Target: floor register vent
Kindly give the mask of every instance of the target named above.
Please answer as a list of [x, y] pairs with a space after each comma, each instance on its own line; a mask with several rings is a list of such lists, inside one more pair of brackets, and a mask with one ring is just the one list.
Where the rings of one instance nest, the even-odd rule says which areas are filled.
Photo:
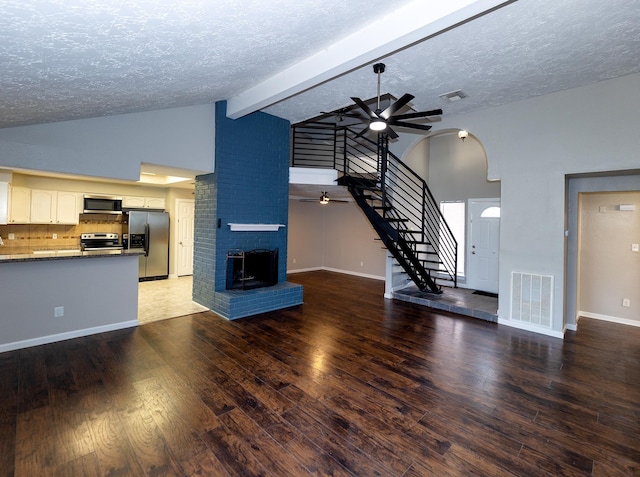
[[511, 289], [512, 294], [511, 307], [511, 320], [527, 323], [542, 327], [551, 328], [552, 305], [553, 299], [553, 276], [540, 275], [520, 272], [512, 272]]

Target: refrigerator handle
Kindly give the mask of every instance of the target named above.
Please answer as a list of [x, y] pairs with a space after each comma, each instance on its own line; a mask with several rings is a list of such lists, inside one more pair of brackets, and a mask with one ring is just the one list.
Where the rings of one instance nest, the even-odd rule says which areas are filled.
[[148, 223], [145, 223], [144, 228], [145, 237], [144, 246], [145, 256], [149, 255], [150, 235], [150, 228]]

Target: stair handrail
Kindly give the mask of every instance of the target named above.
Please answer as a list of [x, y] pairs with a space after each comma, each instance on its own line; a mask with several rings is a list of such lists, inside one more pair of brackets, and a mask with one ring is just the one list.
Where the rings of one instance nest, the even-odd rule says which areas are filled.
[[[293, 127], [294, 141], [294, 152], [292, 156], [292, 166], [334, 168], [341, 174], [353, 176], [369, 180], [375, 176], [381, 183], [383, 199], [393, 206], [402, 217], [397, 217], [408, 222], [397, 221], [395, 227], [406, 242], [417, 242], [415, 235], [419, 234], [420, 242], [429, 243], [443, 264], [440, 272], [447, 274], [457, 287], [457, 242], [426, 182], [423, 178], [391, 152], [387, 150], [387, 162], [382, 161], [380, 144], [364, 136], [348, 126], [316, 125], [307, 124]], [[319, 135], [315, 140], [299, 141], [298, 137], [310, 136], [311, 131], [317, 131]], [[416, 248], [416, 253], [428, 253]]]
[[[447, 274], [457, 287], [457, 242], [434, 197], [425, 180], [390, 151], [387, 151], [387, 168], [384, 179], [385, 198], [404, 216], [409, 219], [414, 226], [419, 228], [420, 236], [423, 241], [429, 241], [443, 262], [444, 268], [441, 272]], [[343, 173], [364, 176], [361, 170], [356, 170], [352, 167], [354, 160], [349, 157], [349, 143], [346, 137], [351, 137], [353, 141], [358, 143], [361, 147], [366, 144], [371, 152], [380, 150], [376, 142], [363, 136], [357, 137], [358, 132], [346, 126], [345, 131], [351, 134], [345, 134], [344, 161]], [[393, 189], [400, 189], [401, 193], [412, 189], [415, 194], [420, 194], [420, 209], [402, 200], [394, 200]], [[378, 157], [376, 172], [382, 174], [382, 163]], [[391, 172], [395, 170], [402, 171], [397, 177]], [[407, 230], [405, 223], [404, 232], [408, 233], [415, 231]], [[399, 222], [398, 226], [401, 230], [404, 226]], [[404, 186], [400, 182], [405, 182]]]

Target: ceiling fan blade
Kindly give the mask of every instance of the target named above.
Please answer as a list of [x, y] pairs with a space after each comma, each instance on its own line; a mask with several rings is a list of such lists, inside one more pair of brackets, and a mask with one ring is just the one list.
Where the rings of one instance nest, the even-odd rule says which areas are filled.
[[370, 118], [375, 119], [378, 117], [366, 104], [366, 103], [359, 98], [355, 97], [351, 97], [351, 98]]
[[390, 124], [392, 124], [399, 127], [417, 129], [427, 131], [431, 129], [433, 127], [430, 125], [428, 125], [409, 123], [401, 121], [394, 121]]
[[354, 137], [359, 138], [361, 137], [369, 131], [369, 127], [367, 126], [361, 130], [361, 131]]
[[391, 139], [395, 139], [399, 137], [398, 135], [392, 128], [388, 127], [387, 127], [385, 131], [384, 131], [388, 136]]
[[389, 119], [393, 114], [404, 106], [412, 100], [414, 96], [410, 94], [404, 94], [403, 96], [384, 110], [380, 115], [383, 119]]
[[347, 112], [335, 111], [329, 112], [321, 111], [321, 114], [325, 115], [338, 116], [349, 117], [360, 118], [364, 117], [358, 112]]
[[434, 110], [421, 112], [410, 113], [394, 116], [395, 119], [407, 119], [427, 117], [434, 116], [442, 115], [443, 113], [442, 109], [438, 109]]

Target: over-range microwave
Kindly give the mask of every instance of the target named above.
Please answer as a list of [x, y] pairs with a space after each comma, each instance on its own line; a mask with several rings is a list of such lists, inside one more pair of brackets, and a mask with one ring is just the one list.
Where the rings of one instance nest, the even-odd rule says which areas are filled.
[[83, 213], [87, 214], [91, 213], [110, 214], [122, 214], [122, 197], [94, 195], [84, 195], [83, 206]]

